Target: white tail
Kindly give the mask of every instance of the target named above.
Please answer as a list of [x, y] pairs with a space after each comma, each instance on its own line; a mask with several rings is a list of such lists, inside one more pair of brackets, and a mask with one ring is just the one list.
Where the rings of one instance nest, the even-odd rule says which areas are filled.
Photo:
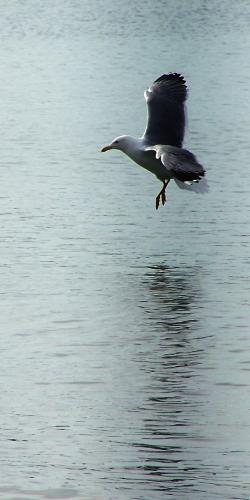
[[175, 181], [179, 188], [184, 189], [195, 192], [196, 193], [203, 194], [208, 192], [209, 190], [209, 186], [207, 181], [206, 178], [201, 179], [199, 182], [193, 182], [192, 184], [188, 184], [181, 181], [174, 177], [174, 181]]

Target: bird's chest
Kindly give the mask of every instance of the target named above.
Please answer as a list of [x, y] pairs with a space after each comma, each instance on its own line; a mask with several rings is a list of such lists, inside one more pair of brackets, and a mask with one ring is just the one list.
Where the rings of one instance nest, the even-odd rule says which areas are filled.
[[171, 175], [169, 171], [162, 163], [160, 159], [156, 159], [155, 154], [153, 151], [140, 151], [138, 152], [133, 152], [130, 156], [130, 153], [128, 156], [139, 165], [145, 169], [156, 175], [157, 178], [164, 182], [165, 179], [170, 179]]

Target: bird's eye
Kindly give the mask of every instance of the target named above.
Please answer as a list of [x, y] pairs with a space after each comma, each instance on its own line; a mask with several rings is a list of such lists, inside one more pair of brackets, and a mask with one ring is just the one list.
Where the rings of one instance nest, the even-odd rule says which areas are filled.
[[113, 143], [116, 144], [120, 141], [117, 140]]

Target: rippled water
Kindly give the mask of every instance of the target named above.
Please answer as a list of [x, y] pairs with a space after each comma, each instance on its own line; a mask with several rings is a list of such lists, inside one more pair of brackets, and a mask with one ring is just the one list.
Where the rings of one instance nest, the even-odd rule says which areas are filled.
[[[249, 89], [250, 11], [249, 2], [211, 2], [131, 1], [31, 1], [14, 1], [1, 6], [0, 35], [1, 98], [0, 291], [1, 296], [0, 493], [2, 499], [76, 498], [90, 500], [249, 499], [250, 483], [250, 256], [249, 139], [250, 93]], [[211, 193], [202, 197], [182, 191], [170, 184], [167, 205], [156, 213], [153, 202], [160, 186], [156, 179], [116, 151], [101, 155], [98, 150], [106, 142], [123, 133], [142, 134], [146, 115], [143, 91], [151, 81], [165, 71], [183, 71], [189, 84], [189, 126], [185, 142], [207, 168]]]

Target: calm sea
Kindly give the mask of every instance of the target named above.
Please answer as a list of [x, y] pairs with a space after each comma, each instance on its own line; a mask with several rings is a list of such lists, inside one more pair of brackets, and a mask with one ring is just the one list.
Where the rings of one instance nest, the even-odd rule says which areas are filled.
[[[0, 128], [1, 132], [0, 251], [0, 384], [0, 497], [4, 500], [72, 499], [83, 500], [250, 500], [250, 91], [249, 87], [250, 5], [247, 0], [140, 1], [62, 0], [13, 0], [1, 2], [0, 35]], [[155, 178], [117, 151], [100, 155], [99, 148], [119, 134], [142, 135], [147, 113], [142, 91], [158, 76], [168, 71], [183, 72], [189, 85], [188, 122], [185, 145], [194, 152], [207, 170], [210, 192], [204, 196], [181, 191], [171, 182], [166, 206], [155, 212], [154, 201], [161, 185]]]

